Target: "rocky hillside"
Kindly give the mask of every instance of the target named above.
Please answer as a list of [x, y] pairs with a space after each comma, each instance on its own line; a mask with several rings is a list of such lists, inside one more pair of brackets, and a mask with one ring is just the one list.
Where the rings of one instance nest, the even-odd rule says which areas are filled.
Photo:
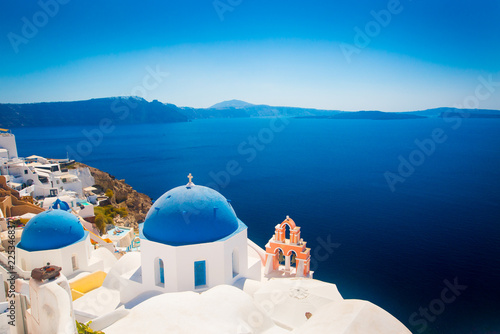
[[102, 126], [104, 119], [107, 127], [124, 124], [168, 123], [173, 122], [184, 122], [188, 120], [186, 116], [180, 113], [181, 109], [171, 104], [166, 104], [155, 101], [149, 102], [139, 97], [116, 97], [112, 98], [102, 98], [83, 101], [12, 104], [0, 104], [0, 125], [7, 128], [16, 127], [69, 126], [93, 125]]
[[95, 180], [96, 186], [104, 191], [110, 188], [113, 192], [113, 196], [111, 199], [111, 206], [118, 208], [126, 208], [128, 212], [128, 217], [115, 217], [115, 224], [119, 226], [131, 227], [138, 228], [138, 224], [144, 221], [147, 213], [152, 205], [152, 201], [150, 197], [135, 190], [123, 180], [119, 180], [110, 174], [89, 166], [80, 163], [76, 163], [82, 167], [88, 167]]

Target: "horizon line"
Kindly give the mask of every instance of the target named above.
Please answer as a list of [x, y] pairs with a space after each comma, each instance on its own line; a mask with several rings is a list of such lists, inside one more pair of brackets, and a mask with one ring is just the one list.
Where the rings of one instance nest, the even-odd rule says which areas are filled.
[[[414, 112], [431, 110], [442, 109], [446, 108], [460, 110], [483, 110], [500, 111], [500, 109], [482, 108], [459, 108], [452, 106], [444, 106], [432, 107], [424, 109], [396, 111], [385, 111], [377, 109], [363, 109], [351, 110], [333, 109], [329, 109], [310, 107], [302, 107], [287, 105], [279, 105], [257, 104], [248, 102], [243, 100], [235, 99], [225, 100], [217, 103], [209, 107], [202, 107], [180, 106], [173, 103], [161, 101], [157, 99], [152, 99], [151, 101], [139, 96], [117, 96], [99, 97], [75, 100], [42, 101], [32, 102], [0, 102], [0, 104], [9, 105], [7, 104], [14, 105], [39, 104], [48, 103], [63, 103], [82, 102], [103, 99], [113, 99], [122, 98], [127, 99], [131, 98], [140, 99], [150, 103], [156, 101], [165, 105], [170, 104], [178, 108], [207, 109], [227, 109], [232, 107], [222, 108], [213, 108], [214, 105], [226, 102], [237, 101], [247, 103], [253, 106], [264, 106], [280, 108], [280, 107], [285, 108], [310, 109], [321, 111], [357, 112], [370, 111], [375, 111], [387, 113], [394, 113]], [[242, 109], [246, 107], [236, 108], [234, 109]]]

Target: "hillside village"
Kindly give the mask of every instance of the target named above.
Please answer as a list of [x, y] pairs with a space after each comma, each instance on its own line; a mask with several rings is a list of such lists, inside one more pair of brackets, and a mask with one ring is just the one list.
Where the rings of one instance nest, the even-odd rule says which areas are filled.
[[311, 250], [303, 236], [301, 227], [289, 216], [269, 229], [270, 239], [263, 249], [247, 237], [248, 226], [239, 219], [229, 201], [217, 191], [194, 183], [190, 173], [186, 184], [169, 190], [153, 203], [149, 197], [138, 193], [123, 181], [106, 173], [68, 159], [49, 159], [37, 156], [18, 158], [15, 136], [8, 131], [1, 131], [0, 136], [0, 221], [2, 244], [0, 251], [0, 277], [6, 289], [0, 289], [0, 333], [121, 333], [260, 333], [264, 334], [311, 333], [357, 334], [362, 333], [399, 334], [411, 332], [389, 313], [368, 301], [343, 299], [335, 284], [315, 280], [311, 268]]

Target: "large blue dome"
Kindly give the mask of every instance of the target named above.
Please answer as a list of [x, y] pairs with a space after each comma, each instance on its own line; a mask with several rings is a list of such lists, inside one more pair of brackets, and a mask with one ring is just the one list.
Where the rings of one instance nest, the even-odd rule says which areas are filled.
[[62, 210], [49, 210], [38, 214], [29, 221], [22, 232], [21, 240], [16, 247], [29, 251], [38, 251], [62, 248], [84, 239], [88, 232], [84, 231], [83, 227], [77, 217], [70, 213]]
[[226, 198], [216, 191], [207, 187], [191, 184], [174, 188], [162, 195], [154, 204], [149, 211], [143, 224], [142, 235], [149, 240], [174, 246], [188, 245], [215, 241], [225, 238], [241, 228], [247, 228], [237, 217], [233, 209]]

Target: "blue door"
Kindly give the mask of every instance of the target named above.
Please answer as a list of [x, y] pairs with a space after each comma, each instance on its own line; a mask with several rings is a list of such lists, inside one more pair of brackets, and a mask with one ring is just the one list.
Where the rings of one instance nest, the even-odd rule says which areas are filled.
[[206, 265], [205, 261], [198, 261], [194, 262], [195, 282], [195, 287], [202, 286], [206, 285]]

